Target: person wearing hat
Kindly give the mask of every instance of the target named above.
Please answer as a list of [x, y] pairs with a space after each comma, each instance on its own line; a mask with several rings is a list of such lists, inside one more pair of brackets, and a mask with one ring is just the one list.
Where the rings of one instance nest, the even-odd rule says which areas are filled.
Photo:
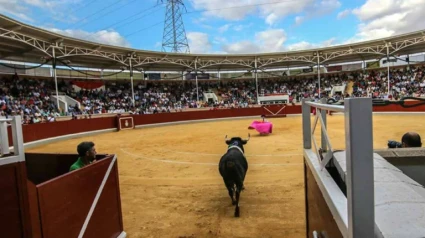
[[81, 142], [77, 147], [77, 151], [79, 156], [78, 160], [70, 167], [70, 171], [76, 170], [84, 167], [90, 164], [95, 161], [97, 152], [96, 154], [95, 144], [92, 142]]

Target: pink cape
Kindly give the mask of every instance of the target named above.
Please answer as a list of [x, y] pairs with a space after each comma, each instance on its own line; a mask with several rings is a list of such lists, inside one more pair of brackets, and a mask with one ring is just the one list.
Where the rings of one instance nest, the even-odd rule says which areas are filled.
[[261, 134], [268, 134], [272, 133], [272, 127], [273, 127], [272, 123], [269, 122], [253, 121], [249, 127], [247, 128], [250, 129], [255, 129]]

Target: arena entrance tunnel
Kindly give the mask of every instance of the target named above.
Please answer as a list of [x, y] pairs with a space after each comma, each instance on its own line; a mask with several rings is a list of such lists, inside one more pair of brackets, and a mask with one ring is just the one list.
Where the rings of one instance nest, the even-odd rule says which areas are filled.
[[[403, 149], [373, 150], [372, 105], [372, 98], [352, 98], [344, 100], [344, 106], [338, 105], [330, 105], [325, 102], [315, 103], [308, 100], [303, 100], [303, 136], [304, 158], [305, 163], [304, 170], [305, 181], [307, 237], [317, 238], [338, 237], [425, 237], [425, 221], [423, 217], [425, 210], [425, 176], [423, 172], [425, 168], [425, 152], [423, 148], [413, 149], [407, 148]], [[327, 111], [342, 112], [345, 117], [345, 150], [339, 151], [333, 149], [328, 137], [326, 119]], [[317, 144], [314, 134], [316, 127], [320, 123], [321, 130], [321, 144]], [[317, 111], [312, 125], [310, 113], [312, 107]]]

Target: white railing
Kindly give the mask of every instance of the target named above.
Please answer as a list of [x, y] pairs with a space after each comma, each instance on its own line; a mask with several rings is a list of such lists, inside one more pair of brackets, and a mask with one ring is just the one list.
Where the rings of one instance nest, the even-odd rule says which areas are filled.
[[[332, 159], [334, 151], [331, 144], [327, 130], [327, 126], [326, 121], [327, 110], [333, 111], [344, 112], [344, 106], [330, 105], [325, 104], [326, 99], [321, 99], [322, 103], [306, 102], [309, 105], [316, 108], [316, 114], [312, 129], [311, 130], [311, 139], [314, 145], [317, 157], [320, 159], [320, 163], [323, 169], [327, 164]], [[316, 140], [314, 136], [315, 130], [319, 121], [321, 125], [321, 148], [318, 147]], [[325, 154], [325, 157], [322, 155]]]
[[[1, 153], [0, 162], [0, 166], [3, 165], [18, 162], [25, 161], [24, 147], [23, 144], [22, 124], [20, 116], [14, 116], [10, 118], [3, 118], [5, 117], [0, 118], [0, 137], [1, 139], [0, 144]], [[10, 122], [13, 142], [13, 155], [10, 151], [9, 147], [8, 130], [7, 129]]]
[[[350, 98], [344, 100], [344, 106], [330, 105], [322, 103], [311, 102], [306, 99], [303, 100], [302, 105], [303, 140], [304, 154], [326, 201], [340, 230], [344, 237], [352, 238], [357, 237], [367, 238], [374, 237], [375, 231], [374, 178], [373, 155], [372, 98]], [[323, 169], [333, 157], [333, 150], [329, 138], [326, 122], [326, 115], [328, 110], [340, 112], [343, 112], [345, 116], [345, 130], [347, 178], [346, 182], [347, 192], [346, 199], [337, 201], [332, 195], [333, 191], [338, 198], [343, 198], [340, 192], [336, 191], [332, 183], [327, 187], [330, 175], [327, 171]], [[322, 133], [321, 138], [322, 143], [320, 149], [317, 145], [314, 135], [315, 128], [320, 119]], [[316, 108], [316, 115], [313, 127], [311, 127], [311, 107]], [[324, 158], [321, 155], [323, 151], [327, 151], [326, 145], [330, 147]], [[346, 202], [346, 212], [341, 206], [342, 202]], [[312, 141], [315, 147], [315, 153], [312, 153]]]

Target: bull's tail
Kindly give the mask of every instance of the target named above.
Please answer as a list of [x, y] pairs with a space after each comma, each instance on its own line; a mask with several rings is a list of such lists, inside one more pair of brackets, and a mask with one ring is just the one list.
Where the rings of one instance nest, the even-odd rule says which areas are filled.
[[233, 190], [240, 192], [245, 189], [244, 184], [245, 175], [244, 175], [243, 171], [240, 170], [243, 169], [239, 166], [236, 166], [236, 163], [233, 161], [227, 161], [225, 165], [226, 167], [227, 172], [232, 174], [232, 180], [235, 186], [235, 188], [232, 187]]

